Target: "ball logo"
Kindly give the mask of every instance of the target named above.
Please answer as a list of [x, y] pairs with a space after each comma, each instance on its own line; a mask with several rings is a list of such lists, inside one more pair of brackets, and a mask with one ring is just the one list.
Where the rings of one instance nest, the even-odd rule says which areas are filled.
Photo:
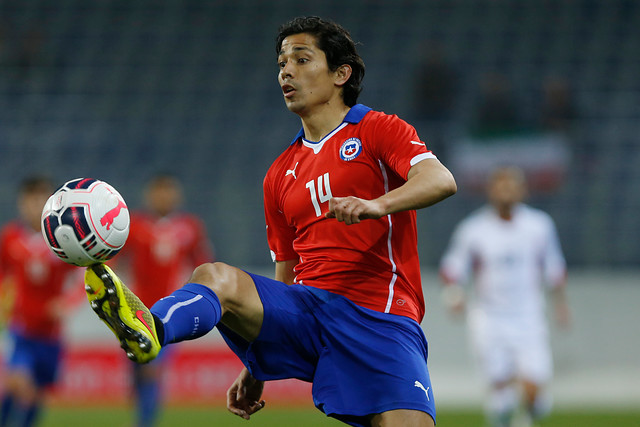
[[342, 145], [340, 149], [340, 156], [342, 160], [346, 161], [350, 161], [354, 159], [361, 153], [362, 149], [362, 145], [361, 141], [357, 138], [348, 138]]
[[110, 229], [114, 222], [116, 217], [118, 216], [123, 208], [127, 209], [126, 204], [122, 200], [118, 200], [117, 206], [109, 210], [100, 220], [101, 225], [108, 230]]

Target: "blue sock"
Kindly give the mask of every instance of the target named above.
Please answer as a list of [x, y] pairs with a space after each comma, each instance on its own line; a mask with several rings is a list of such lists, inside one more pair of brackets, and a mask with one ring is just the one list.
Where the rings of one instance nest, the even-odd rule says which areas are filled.
[[158, 379], [145, 374], [142, 370], [149, 365], [135, 365], [135, 374], [134, 379], [137, 402], [137, 414], [138, 420], [137, 427], [150, 427], [154, 425], [158, 410], [160, 398], [160, 391], [161, 385]]
[[158, 383], [147, 381], [138, 385], [137, 389], [138, 397], [138, 427], [149, 427], [153, 425], [157, 414], [159, 395], [160, 392]]
[[162, 322], [164, 329], [164, 338], [160, 345], [194, 339], [207, 334], [221, 319], [221, 306], [218, 298], [214, 292], [206, 286], [194, 283], [188, 283], [168, 296], [156, 302], [149, 311]]
[[38, 416], [40, 412], [40, 404], [33, 404], [25, 409], [23, 416], [24, 416], [23, 421], [23, 427], [30, 427], [35, 425]]
[[0, 408], [0, 427], [4, 427], [9, 425], [8, 423], [10, 420], [14, 405], [14, 399], [10, 394], [6, 394], [8, 395], [3, 396]]

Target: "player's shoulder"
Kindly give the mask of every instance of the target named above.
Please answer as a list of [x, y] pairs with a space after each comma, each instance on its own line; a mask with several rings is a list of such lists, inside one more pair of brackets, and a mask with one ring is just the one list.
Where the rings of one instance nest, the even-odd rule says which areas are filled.
[[494, 215], [492, 208], [488, 205], [484, 205], [470, 212], [460, 223], [463, 226], [470, 227], [480, 225], [485, 222], [490, 220]]
[[541, 209], [522, 203], [518, 207], [520, 214], [530, 221], [535, 221], [539, 222], [543, 224], [553, 224], [553, 220], [551, 215]]
[[3, 238], [8, 238], [19, 235], [23, 233], [24, 227], [20, 221], [16, 220], [12, 220], [5, 224], [0, 230], [0, 235]]
[[152, 220], [152, 216], [148, 211], [144, 210], [135, 210], [131, 212], [131, 218], [132, 222], [135, 221], [150, 221]]
[[358, 125], [359, 131], [366, 141], [373, 145], [377, 142], [383, 144], [382, 147], [396, 147], [395, 141], [405, 139], [409, 141], [419, 139], [413, 126], [401, 118], [396, 114], [390, 114], [383, 111], [374, 110], [370, 110], [362, 119]]
[[296, 151], [299, 150], [300, 141], [299, 139], [291, 143], [271, 164], [267, 170], [264, 180], [265, 183], [269, 182], [279, 175], [289, 166], [290, 166], [291, 160], [295, 154]]
[[176, 214], [176, 220], [187, 224], [193, 227], [198, 227], [205, 223], [203, 221], [199, 216], [195, 214], [190, 212], [185, 212], [183, 211]]
[[138, 210], [131, 213], [131, 229], [137, 232], [144, 230], [151, 230], [156, 224], [158, 218], [150, 212], [146, 210]]
[[487, 224], [492, 218], [492, 213], [489, 206], [483, 206], [472, 211], [460, 221], [456, 227], [456, 230], [459, 235], [464, 235], [468, 236], [480, 234], [487, 229]]
[[555, 234], [556, 227], [553, 219], [550, 214], [540, 209], [527, 205], [523, 204], [519, 206], [519, 213], [522, 220], [522, 226], [527, 228], [532, 233], [540, 235], [544, 235]]
[[408, 123], [397, 115], [398, 114], [389, 113], [379, 110], [370, 109], [362, 116], [361, 122], [368, 125], [372, 124], [381, 125], [388, 125], [393, 124], [406, 126]]

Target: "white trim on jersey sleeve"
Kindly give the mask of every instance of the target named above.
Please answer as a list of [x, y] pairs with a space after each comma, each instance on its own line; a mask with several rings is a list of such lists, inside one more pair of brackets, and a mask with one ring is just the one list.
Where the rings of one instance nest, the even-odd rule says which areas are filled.
[[417, 155], [411, 159], [410, 163], [411, 167], [423, 160], [428, 159], [435, 159], [437, 158], [433, 153], [429, 152], [427, 153], [422, 153]]

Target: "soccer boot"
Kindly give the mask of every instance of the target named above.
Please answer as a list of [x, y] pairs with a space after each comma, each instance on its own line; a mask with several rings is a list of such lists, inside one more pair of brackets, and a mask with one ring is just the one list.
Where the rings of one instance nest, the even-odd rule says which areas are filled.
[[147, 363], [156, 357], [161, 347], [158, 339], [153, 317], [147, 307], [122, 282], [109, 267], [103, 264], [97, 264], [87, 267], [85, 275], [85, 290], [91, 307], [105, 324], [110, 328], [119, 340], [129, 359], [138, 363]]

